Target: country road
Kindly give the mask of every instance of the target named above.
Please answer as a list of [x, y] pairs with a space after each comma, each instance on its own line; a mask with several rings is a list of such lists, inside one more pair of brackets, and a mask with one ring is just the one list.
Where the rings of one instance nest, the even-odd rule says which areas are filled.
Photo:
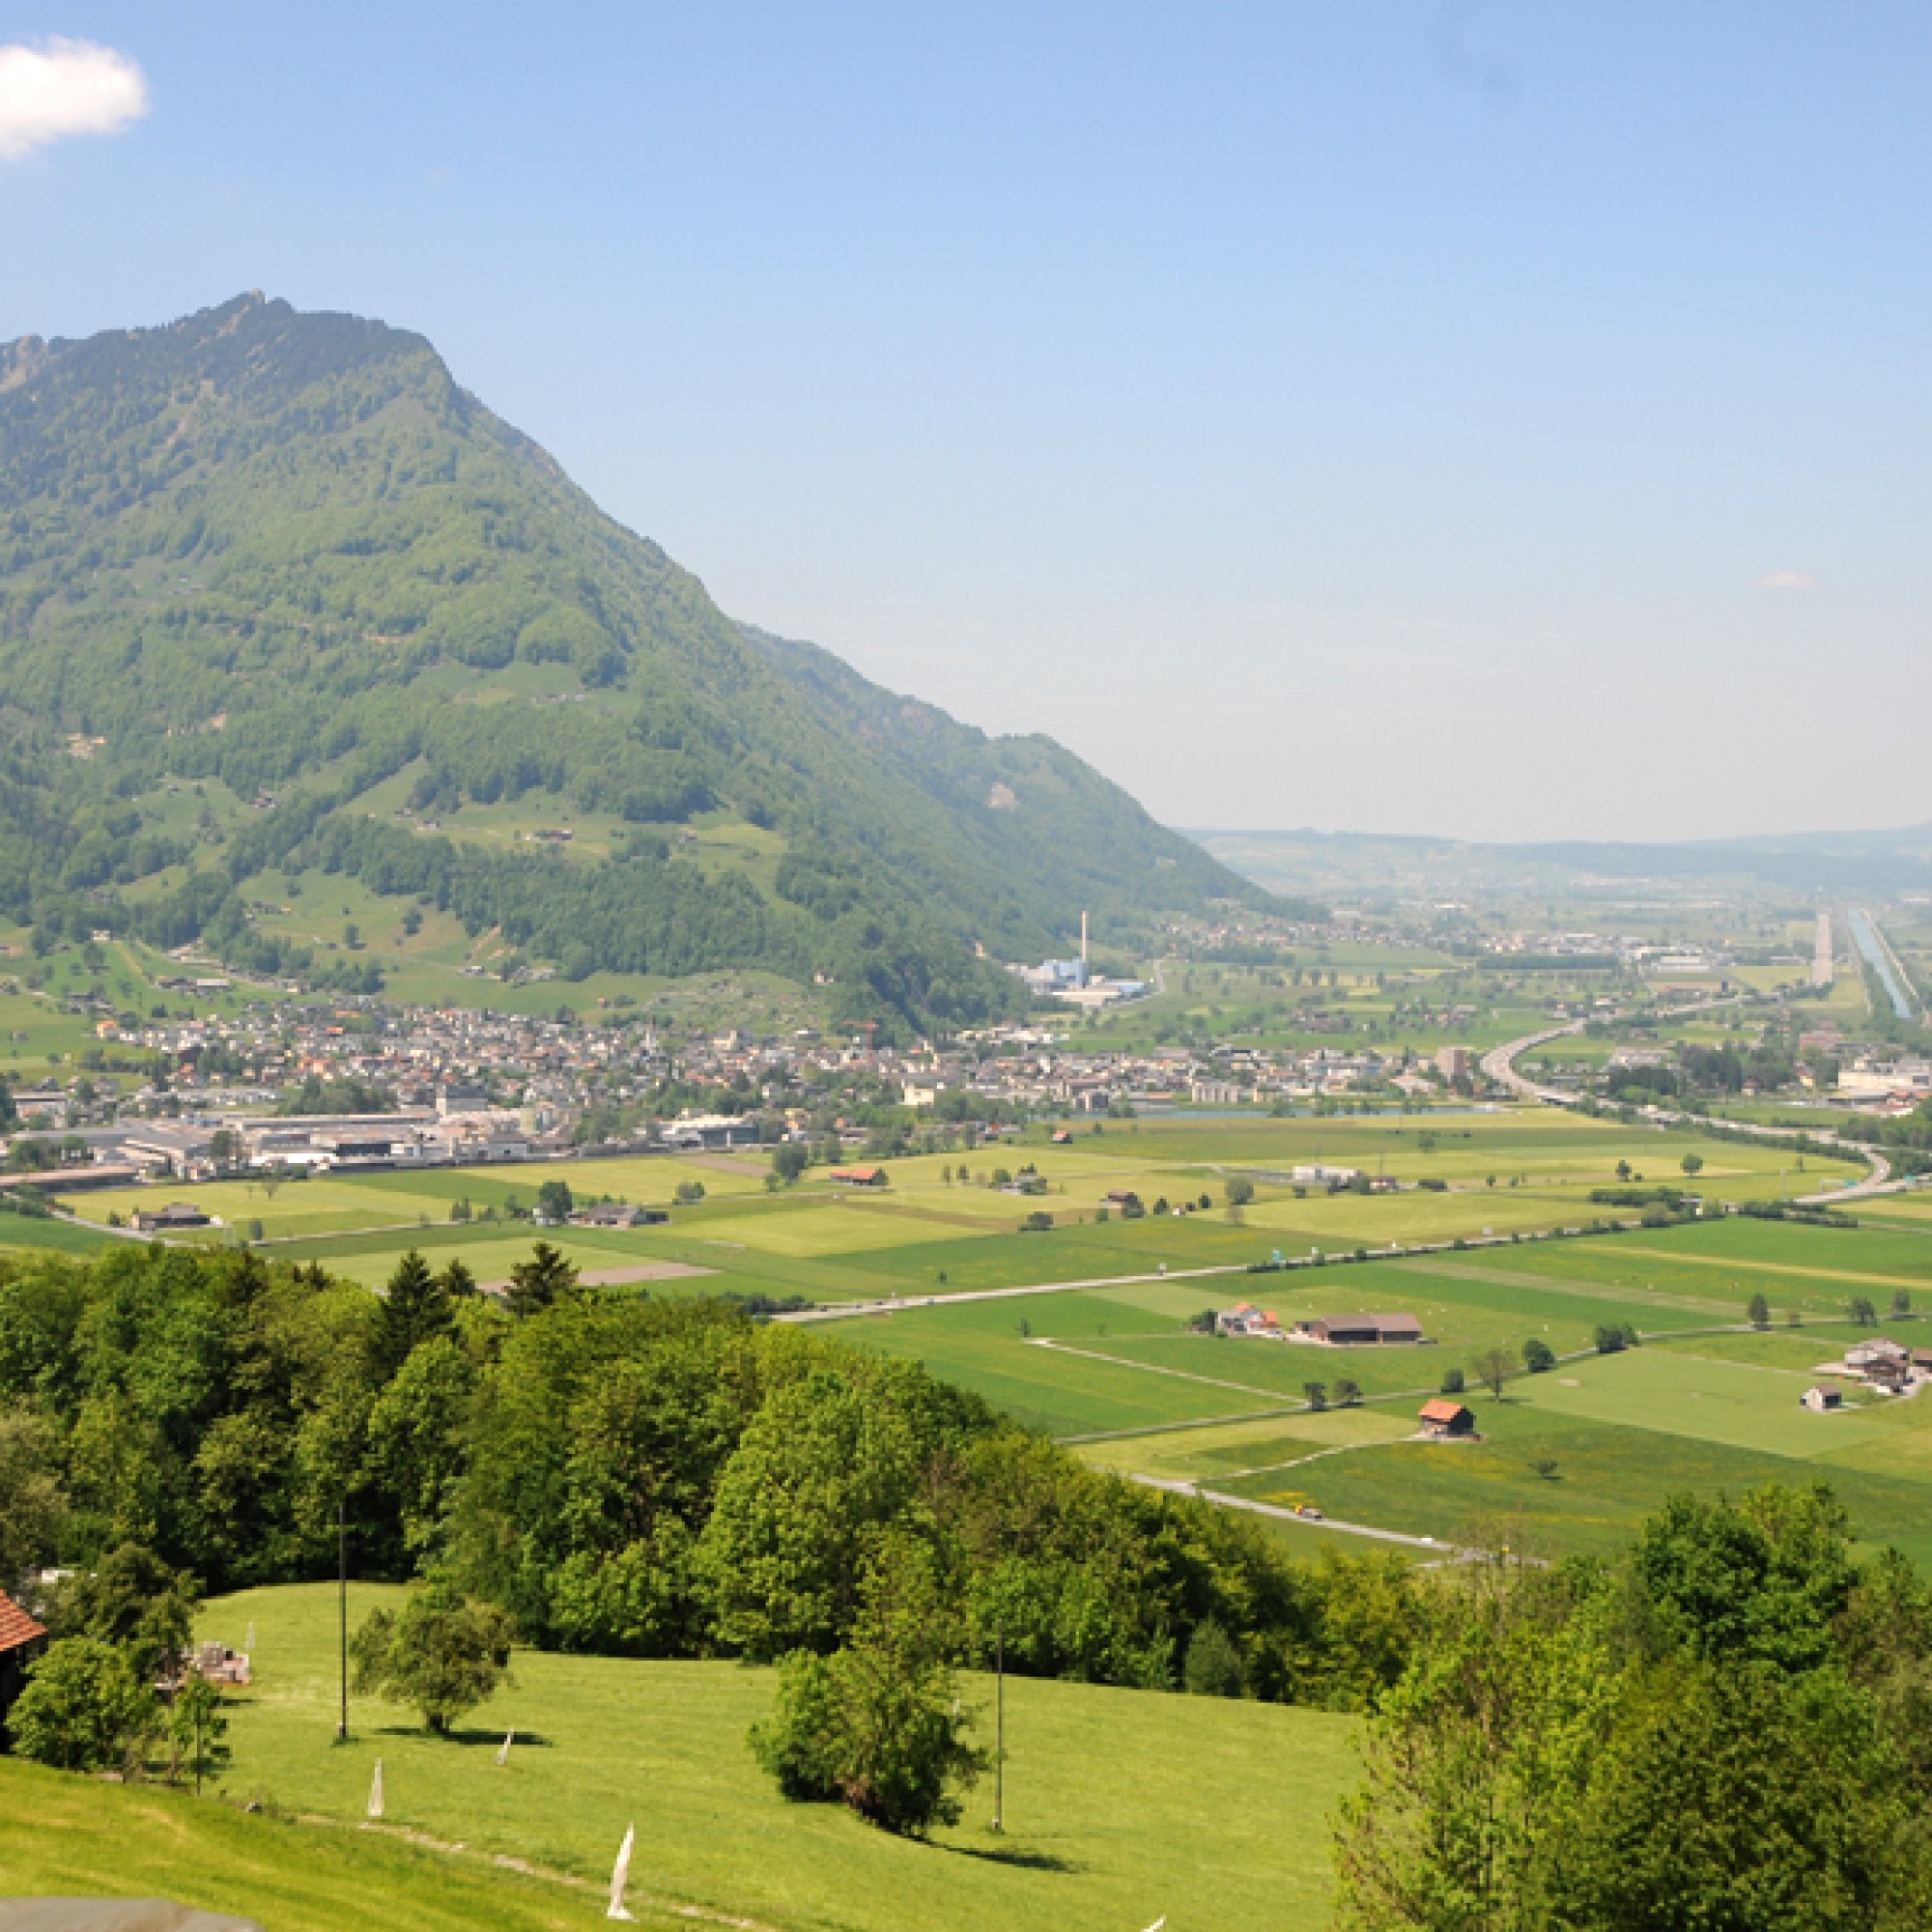
[[1189, 1481], [1162, 1479], [1136, 1473], [1130, 1479], [1137, 1484], [1176, 1494], [1196, 1497], [1221, 1507], [1242, 1510], [1272, 1519], [1299, 1523], [1303, 1526], [1335, 1531], [1406, 1546], [1431, 1549], [1451, 1557], [1458, 1553], [1455, 1547], [1436, 1539], [1327, 1518], [1309, 1518], [1291, 1509], [1203, 1488]]
[[772, 1319], [782, 1321], [810, 1322], [948, 1305], [1058, 1293], [1072, 1291], [1122, 1287], [1160, 1281], [1179, 1281], [1249, 1272], [1247, 1264], [1229, 1264], [1186, 1269], [1165, 1269], [1109, 1277], [1057, 1281], [1049, 1283], [896, 1296], [781, 1313]]

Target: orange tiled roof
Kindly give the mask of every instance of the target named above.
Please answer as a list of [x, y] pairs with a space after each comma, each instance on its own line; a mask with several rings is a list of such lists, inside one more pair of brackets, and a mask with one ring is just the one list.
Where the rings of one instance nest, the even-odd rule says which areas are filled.
[[0, 1654], [16, 1649], [45, 1634], [47, 1631], [0, 1591]]

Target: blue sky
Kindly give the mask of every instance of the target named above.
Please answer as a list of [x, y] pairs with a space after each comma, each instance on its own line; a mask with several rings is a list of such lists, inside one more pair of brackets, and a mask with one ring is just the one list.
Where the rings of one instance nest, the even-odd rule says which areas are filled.
[[662, 541], [732, 612], [816, 642], [991, 729], [1050, 731], [1179, 824], [1428, 831], [1476, 837], [1667, 837], [1930, 819], [1932, 394], [1925, 346], [1932, 246], [1932, 9], [1880, 4], [1293, 5], [769, 6], [124, 5], [0, 0], [0, 46], [62, 37], [119, 50], [146, 76], [146, 115], [0, 159], [0, 338], [158, 322], [251, 287], [422, 329], [468, 386], [548, 446], [617, 518]]

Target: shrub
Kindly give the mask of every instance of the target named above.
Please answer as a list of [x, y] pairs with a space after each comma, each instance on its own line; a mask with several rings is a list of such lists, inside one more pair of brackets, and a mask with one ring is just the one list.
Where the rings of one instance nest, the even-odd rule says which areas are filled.
[[155, 1693], [141, 1681], [124, 1650], [94, 1636], [73, 1636], [55, 1641], [42, 1657], [9, 1717], [9, 1727], [14, 1746], [23, 1756], [57, 1769], [86, 1773], [126, 1769], [138, 1758], [156, 1719]]
[[1536, 1374], [1548, 1372], [1556, 1365], [1556, 1355], [1548, 1344], [1539, 1338], [1531, 1337], [1523, 1346], [1521, 1353], [1524, 1367], [1529, 1373]]
[[1239, 1697], [1245, 1689], [1245, 1672], [1240, 1653], [1219, 1622], [1211, 1616], [1197, 1626], [1187, 1645], [1182, 1667], [1182, 1680], [1188, 1692], [1203, 1696]]
[[489, 1697], [506, 1677], [512, 1640], [509, 1618], [496, 1606], [465, 1598], [451, 1583], [440, 1580], [412, 1590], [400, 1612], [377, 1610], [359, 1628], [352, 1644], [355, 1690], [416, 1708], [431, 1733], [447, 1735], [454, 1720]]
[[907, 1539], [887, 1538], [867, 1572], [862, 1610], [848, 1646], [828, 1657], [796, 1652], [782, 1666], [777, 1704], [770, 1719], [753, 1726], [749, 1740], [755, 1758], [793, 1802], [840, 1802], [887, 1831], [915, 1834], [960, 1816], [959, 1790], [985, 1769], [985, 1755], [968, 1743], [969, 1719], [962, 1715], [946, 1657], [947, 1625], [929, 1553]]

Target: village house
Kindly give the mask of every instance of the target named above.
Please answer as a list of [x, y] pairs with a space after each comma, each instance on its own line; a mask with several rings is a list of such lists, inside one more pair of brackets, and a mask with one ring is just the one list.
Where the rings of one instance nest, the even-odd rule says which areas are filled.
[[850, 1187], [880, 1188], [888, 1184], [887, 1171], [884, 1167], [867, 1165], [829, 1169], [828, 1178], [834, 1183]]

